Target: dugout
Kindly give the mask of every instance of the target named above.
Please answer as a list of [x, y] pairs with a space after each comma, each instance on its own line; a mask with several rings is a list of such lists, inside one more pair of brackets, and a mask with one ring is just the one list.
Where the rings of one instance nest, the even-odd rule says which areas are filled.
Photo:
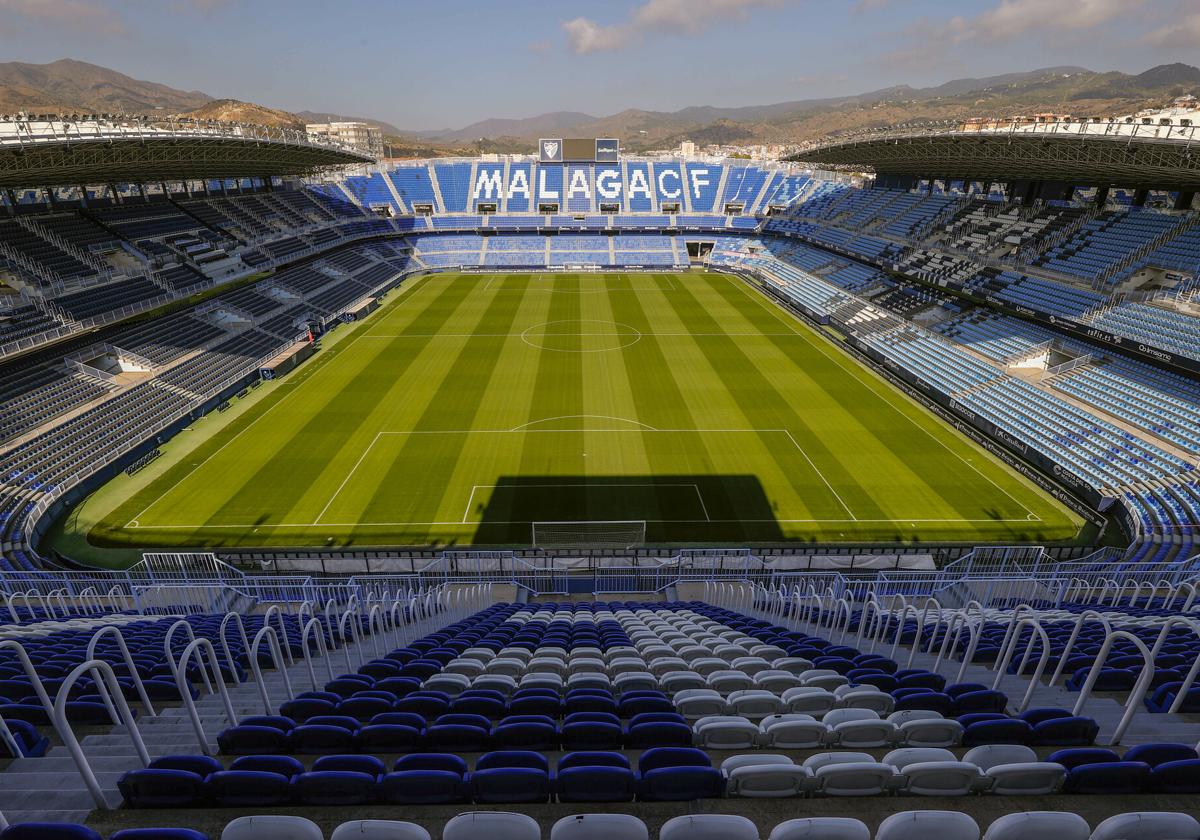
[[262, 365], [259, 369], [260, 378], [264, 380], [272, 380], [283, 376], [292, 371], [316, 352], [316, 343], [306, 340], [296, 342]]

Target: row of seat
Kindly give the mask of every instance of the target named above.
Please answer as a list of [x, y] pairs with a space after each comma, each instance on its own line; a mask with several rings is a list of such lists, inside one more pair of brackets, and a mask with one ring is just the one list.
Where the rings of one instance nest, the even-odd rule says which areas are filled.
[[[995, 819], [981, 836], [985, 840], [1200, 840], [1200, 822], [1190, 815], [1172, 812], [1133, 812], [1106, 818], [1092, 830], [1084, 818], [1069, 812], [1042, 811], [1009, 814]], [[981, 840], [980, 826], [969, 815], [954, 811], [924, 810], [899, 812], [884, 818], [874, 835], [874, 840], [925, 840], [932, 835], [942, 840]], [[443, 828], [440, 840], [542, 840], [542, 828], [534, 817], [516, 813], [477, 811], [454, 816]], [[599, 813], [563, 816], [550, 827], [549, 840], [649, 840], [651, 834], [643, 821], [629, 814]], [[763, 840], [755, 823], [743, 816], [714, 814], [676, 816], [666, 821], [658, 832], [658, 840]], [[225, 827], [219, 840], [325, 840], [325, 835], [314, 822], [299, 816], [246, 816], [235, 819]], [[766, 840], [871, 840], [872, 834], [867, 825], [858, 819], [839, 817], [801, 817], [777, 824]], [[338, 825], [328, 840], [433, 840], [429, 831], [415, 823], [384, 820], [356, 820]], [[0, 832], [0, 840], [103, 840], [100, 834], [85, 826], [53, 824], [18, 824]], [[111, 834], [108, 840], [209, 840], [207, 835], [189, 828], [128, 829]]]
[[292, 756], [264, 755], [238, 757], [228, 769], [208, 756], [168, 756], [153, 760], [148, 768], [126, 772], [118, 783], [127, 803], [134, 807], [265, 806], [294, 802], [307, 805], [416, 804], [545, 802], [555, 797], [562, 802], [680, 801], [726, 795], [765, 798], [819, 794], [835, 796], [881, 795], [895, 792], [949, 797], [988, 792], [1001, 795], [1046, 795], [1058, 792], [1110, 795], [1134, 794], [1148, 791], [1173, 794], [1200, 794], [1200, 759], [1194, 749], [1166, 743], [1134, 747], [1122, 758], [1111, 750], [1090, 748], [1060, 750], [1040, 761], [1031, 748], [1020, 745], [985, 745], [970, 750], [960, 759], [944, 748], [908, 747], [893, 750], [877, 761], [870, 753], [851, 751], [818, 752], [797, 764], [785, 754], [745, 753], [727, 758], [717, 771], [704, 751], [692, 748], [653, 748], [640, 754], [635, 772], [629, 759], [619, 752], [595, 750], [565, 753], [553, 773], [545, 755], [530, 751], [498, 751], [482, 755], [471, 772], [462, 756], [444, 753], [411, 754], [397, 759], [389, 773], [381, 758], [356, 754], [322, 756], [308, 770]]

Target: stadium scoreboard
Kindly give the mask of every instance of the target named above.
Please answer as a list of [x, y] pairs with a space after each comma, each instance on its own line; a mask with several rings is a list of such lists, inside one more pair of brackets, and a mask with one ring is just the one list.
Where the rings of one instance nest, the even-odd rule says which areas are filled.
[[617, 138], [590, 138], [586, 139], [576, 138], [542, 138], [539, 142], [539, 159], [541, 163], [614, 163], [619, 160], [620, 144]]

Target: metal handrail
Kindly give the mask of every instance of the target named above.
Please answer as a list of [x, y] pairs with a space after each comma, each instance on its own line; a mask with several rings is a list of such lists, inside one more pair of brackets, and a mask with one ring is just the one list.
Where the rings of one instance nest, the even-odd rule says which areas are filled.
[[279, 640], [274, 628], [264, 625], [256, 634], [249, 650], [249, 662], [254, 675], [260, 697], [262, 701], [265, 715], [271, 715], [273, 711], [266, 685], [261, 669], [258, 656], [260, 646], [263, 640], [267, 640], [275, 670], [282, 676], [284, 687], [288, 700], [294, 699], [294, 694], [280, 646]]
[[333, 682], [334, 676], [331, 661], [330, 653], [327, 647], [320, 619], [313, 616], [303, 627], [301, 638], [301, 645], [304, 659], [310, 678], [313, 692], [319, 689], [308, 643], [310, 631], [314, 633], [317, 647], [326, 667], [329, 681]]
[[75, 763], [85, 784], [97, 807], [106, 810], [110, 808], [101, 787], [80, 744], [71, 727], [66, 714], [66, 708], [71, 690], [84, 674], [90, 674], [110, 710], [115, 697], [119, 722], [125, 726], [139, 760], [144, 768], [150, 764], [149, 754], [113, 669], [106, 661], [91, 658], [75, 667], [63, 680], [54, 704], [52, 720], [56, 730]]
[[145, 712], [151, 717], [157, 717], [156, 712], [145, 689], [144, 684], [121, 631], [117, 625], [107, 625], [96, 631], [89, 642], [85, 656], [89, 660], [95, 659], [96, 648], [100, 640], [107, 635], [115, 636], [125, 665], [133, 682]]
[[194, 640], [184, 649], [177, 663], [171, 658], [177, 688], [183, 701], [201, 750], [204, 755], [212, 755], [191, 690], [191, 685], [186, 681], [187, 665], [195, 655], [202, 674], [205, 673], [206, 662], [213, 669], [215, 682], [219, 690], [230, 726], [238, 726], [238, 719], [217, 662], [216, 652], [209, 640], [202, 637]]
[[1114, 746], [1119, 744], [1122, 737], [1130, 724], [1154, 677], [1154, 664], [1149, 650], [1143, 641], [1133, 633], [1123, 630], [1111, 630], [1107, 635], [1085, 682], [1072, 712], [1073, 716], [1080, 716], [1099, 676], [1102, 664], [1106, 659], [1117, 639], [1126, 639], [1135, 645], [1143, 656], [1144, 662], [1142, 671], [1127, 700], [1124, 713], [1109, 743]]
[[1033, 630], [1019, 664], [1017, 673], [1023, 676], [1026, 663], [1032, 651], [1035, 640], [1041, 642], [1041, 653], [1035, 672], [1028, 681], [1028, 687], [1016, 712], [1023, 713], [1029, 706], [1035, 689], [1040, 681], [1050, 658], [1050, 638], [1037, 617], [1028, 617], [1020, 620], [1009, 644], [1002, 648], [1002, 654], [997, 658], [995, 666], [995, 678], [992, 685], [992, 690], [997, 691], [1019, 643], [1020, 635], [1024, 627], [1029, 627]]

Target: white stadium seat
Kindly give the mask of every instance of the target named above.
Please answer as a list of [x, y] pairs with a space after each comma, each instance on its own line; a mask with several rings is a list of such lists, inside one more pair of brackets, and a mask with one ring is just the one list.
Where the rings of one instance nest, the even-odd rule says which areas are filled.
[[316, 824], [305, 818], [294, 816], [246, 816], [237, 818], [226, 825], [221, 835], [221, 840], [324, 840], [323, 832]]
[[795, 674], [784, 670], [771, 668], [767, 670], [761, 671], [754, 675], [754, 689], [768, 691], [781, 696], [784, 691], [801, 685], [799, 677]]
[[868, 709], [834, 709], [825, 714], [822, 720], [830, 729], [830, 743], [854, 749], [878, 748], [889, 745], [895, 739], [895, 726], [888, 721], [881, 719], [877, 713]]
[[753, 748], [757, 743], [759, 730], [757, 726], [744, 717], [728, 715], [702, 717], [693, 726], [696, 745], [706, 749], [732, 750]]
[[1193, 817], [1183, 813], [1161, 812], [1133, 812], [1115, 816], [1101, 822], [1091, 834], [1090, 840], [1200, 840], [1200, 823]]
[[1030, 763], [1039, 761], [1037, 755], [1032, 748], [1022, 745], [997, 744], [977, 746], [967, 751], [962, 759], [976, 765], [985, 772], [993, 766], [1018, 763]]
[[649, 833], [645, 824], [638, 818], [625, 814], [596, 813], [570, 816], [564, 817], [555, 822], [551, 829], [550, 840], [649, 840]]
[[873, 688], [844, 686], [834, 692], [839, 701], [840, 706], [846, 708], [858, 708], [872, 710], [881, 716], [890, 714], [894, 708], [895, 702], [890, 694]]
[[870, 761], [829, 764], [818, 768], [814, 774], [819, 784], [819, 790], [826, 794], [836, 796], [859, 796], [880, 795], [892, 789], [896, 783], [896, 771], [892, 766]]
[[387, 820], [358, 820], [340, 824], [331, 835], [330, 840], [431, 840], [431, 836], [427, 830], [413, 823]]
[[727, 699], [729, 713], [750, 718], [760, 718], [780, 713], [782, 709], [782, 701], [778, 696], [768, 691], [751, 689], [732, 692]]
[[787, 690], [782, 694], [782, 699], [788, 712], [810, 714], [819, 719], [838, 704], [836, 698], [830, 690], [812, 686], [806, 686]]
[[727, 695], [737, 691], [750, 689], [753, 683], [751, 677], [743, 672], [732, 669], [723, 669], [712, 673], [707, 676], [708, 687]]
[[816, 817], [788, 820], [776, 826], [769, 836], [768, 840], [870, 840], [871, 834], [867, 826], [860, 821], [852, 818]]
[[798, 676], [812, 669], [813, 664], [810, 660], [800, 657], [787, 657], [775, 660], [772, 664], [774, 669], [783, 670]]
[[983, 840], [1089, 840], [1091, 830], [1086, 820], [1074, 813], [1060, 812], [1026, 812], [1003, 816], [993, 821], [984, 834]]
[[875, 840], [929, 840], [934, 837], [938, 840], [980, 840], [980, 830], [975, 821], [968, 815], [953, 811], [911, 811], [894, 814], [883, 820], [876, 833]]
[[759, 725], [760, 736], [759, 740], [760, 746], [782, 749], [811, 749], [820, 747], [827, 742], [829, 730], [825, 724], [806, 714], [785, 713], [764, 718]]
[[1063, 786], [1067, 773], [1066, 768], [1059, 764], [1047, 762], [1028, 762], [991, 766], [984, 773], [988, 792], [998, 795], [1046, 795], [1057, 792]]
[[541, 840], [541, 830], [537, 821], [528, 815], [506, 812], [475, 811], [459, 814], [447, 822], [442, 832], [442, 840]]
[[674, 817], [663, 824], [659, 834], [659, 840], [760, 840], [760, 835], [754, 823], [745, 817], [729, 815], [703, 814]]
[[750, 798], [778, 798], [799, 796], [815, 787], [812, 770], [790, 762], [786, 764], [753, 764], [736, 768], [729, 772], [728, 795]]
[[673, 696], [672, 700], [678, 713], [682, 715], [685, 719], [694, 721], [704, 717], [723, 715], [727, 706], [725, 698], [717, 691], [705, 688], [684, 689]]

